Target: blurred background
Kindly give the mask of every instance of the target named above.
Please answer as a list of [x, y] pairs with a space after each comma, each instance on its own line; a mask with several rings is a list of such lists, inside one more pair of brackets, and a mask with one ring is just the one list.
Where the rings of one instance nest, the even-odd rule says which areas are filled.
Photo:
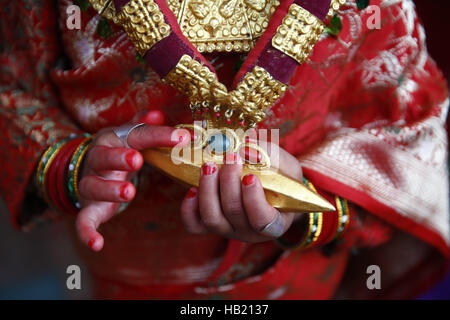
[[[82, 262], [76, 254], [70, 240], [65, 223], [56, 223], [38, 228], [29, 233], [22, 233], [13, 229], [10, 225], [8, 213], [4, 203], [0, 200], [0, 299], [88, 299], [92, 297], [92, 292], [88, 275], [84, 270]], [[424, 23], [427, 34], [429, 50], [432, 56], [437, 62], [448, 79], [450, 79], [449, 35], [450, 21], [448, 14], [450, 7], [450, 0], [415, 0], [419, 14]], [[450, 274], [429, 291], [424, 293], [420, 299], [450, 299]], [[69, 265], [77, 265], [81, 267], [82, 290], [68, 290], [66, 286], [67, 277], [66, 270]]]

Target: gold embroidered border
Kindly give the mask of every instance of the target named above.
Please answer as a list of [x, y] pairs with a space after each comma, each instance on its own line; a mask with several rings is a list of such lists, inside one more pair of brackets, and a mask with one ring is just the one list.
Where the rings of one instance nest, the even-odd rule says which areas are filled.
[[319, 39], [324, 30], [325, 27], [322, 21], [308, 11], [295, 4], [292, 4], [272, 40], [272, 45], [277, 49], [296, 60], [300, 64], [306, 60], [312, 51], [315, 44]]
[[272, 105], [275, 101], [279, 99], [286, 90], [287, 86], [272, 77], [263, 67], [255, 66], [251, 72], [246, 73], [246, 74], [235, 90], [230, 93], [230, 103], [233, 109], [237, 110], [241, 109], [250, 122], [257, 123], [261, 121], [265, 118], [264, 110]]
[[220, 102], [224, 102], [228, 94], [225, 86], [218, 81], [216, 74], [211, 71], [205, 66], [188, 55], [183, 55], [175, 68], [171, 70], [164, 80], [180, 91], [184, 93], [189, 97], [191, 102], [197, 101]]
[[135, 46], [138, 53], [143, 57], [149, 49], [157, 43], [170, 35], [171, 30], [169, 25], [165, 23], [164, 17], [157, 4], [152, 0], [132, 0], [127, 3], [117, 15], [118, 22], [124, 29]]

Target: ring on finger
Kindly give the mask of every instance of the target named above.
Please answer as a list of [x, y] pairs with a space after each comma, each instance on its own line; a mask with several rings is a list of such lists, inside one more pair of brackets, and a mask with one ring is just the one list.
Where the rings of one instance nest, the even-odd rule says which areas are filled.
[[128, 138], [132, 131], [142, 126], [147, 125], [144, 123], [140, 123], [136, 124], [126, 124], [113, 129], [113, 131], [117, 137], [121, 140], [125, 148], [130, 148], [130, 147], [128, 143]]

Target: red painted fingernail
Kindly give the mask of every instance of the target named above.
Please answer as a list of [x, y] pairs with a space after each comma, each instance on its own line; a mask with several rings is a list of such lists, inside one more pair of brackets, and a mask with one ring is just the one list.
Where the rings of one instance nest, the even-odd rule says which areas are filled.
[[88, 245], [90, 248], [94, 248], [93, 247], [95, 243], [95, 239], [93, 238], [89, 240]]
[[257, 150], [252, 148], [246, 147], [245, 148], [241, 148], [239, 152], [240, 152], [241, 157], [242, 157], [247, 161], [253, 163], [260, 163], [262, 160], [262, 153]]
[[225, 162], [228, 164], [236, 163], [237, 161], [237, 154], [235, 153], [227, 153], [225, 157]]
[[128, 200], [129, 192], [128, 184], [124, 184], [120, 189], [120, 197], [125, 200]]
[[135, 166], [135, 153], [133, 152], [131, 152], [127, 154], [125, 158], [127, 163], [128, 164], [130, 168], [134, 168]]
[[216, 171], [217, 170], [215, 165], [210, 164], [206, 163], [207, 164], [204, 164], [202, 168], [204, 176], [205, 175], [211, 175], [215, 173]]
[[242, 181], [245, 186], [248, 186], [254, 183], [255, 181], [255, 175], [251, 174], [246, 174], [248, 175], [245, 175]]
[[191, 199], [195, 197], [197, 193], [196, 189], [195, 188], [191, 188], [190, 190], [189, 188], [188, 194], [187, 192], [186, 198]]

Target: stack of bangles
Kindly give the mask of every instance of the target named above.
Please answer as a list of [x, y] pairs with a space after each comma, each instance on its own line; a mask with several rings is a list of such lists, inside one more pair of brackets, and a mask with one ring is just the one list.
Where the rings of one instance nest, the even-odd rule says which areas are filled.
[[[298, 230], [296, 230], [292, 233], [288, 233], [281, 237], [275, 240], [278, 245], [285, 249], [293, 250], [298, 249], [306, 249], [315, 246], [327, 244], [335, 240], [343, 234], [347, 230], [350, 220], [350, 211], [348, 205], [347, 200], [337, 196], [334, 196], [337, 212], [326, 212], [328, 213], [317, 212], [309, 213], [307, 219], [307, 226], [306, 230], [303, 230], [303, 235], [300, 241], [296, 240], [298, 237]], [[303, 179], [304, 184], [316, 192], [318, 192], [311, 183], [305, 179]], [[290, 235], [295, 234], [295, 237], [290, 237]]]
[[47, 148], [41, 157], [36, 170], [35, 183], [41, 197], [52, 207], [58, 211], [64, 213], [77, 214], [81, 206], [79, 202], [78, 178], [81, 166], [92, 140], [89, 134], [83, 134], [77, 136], [73, 135]]

